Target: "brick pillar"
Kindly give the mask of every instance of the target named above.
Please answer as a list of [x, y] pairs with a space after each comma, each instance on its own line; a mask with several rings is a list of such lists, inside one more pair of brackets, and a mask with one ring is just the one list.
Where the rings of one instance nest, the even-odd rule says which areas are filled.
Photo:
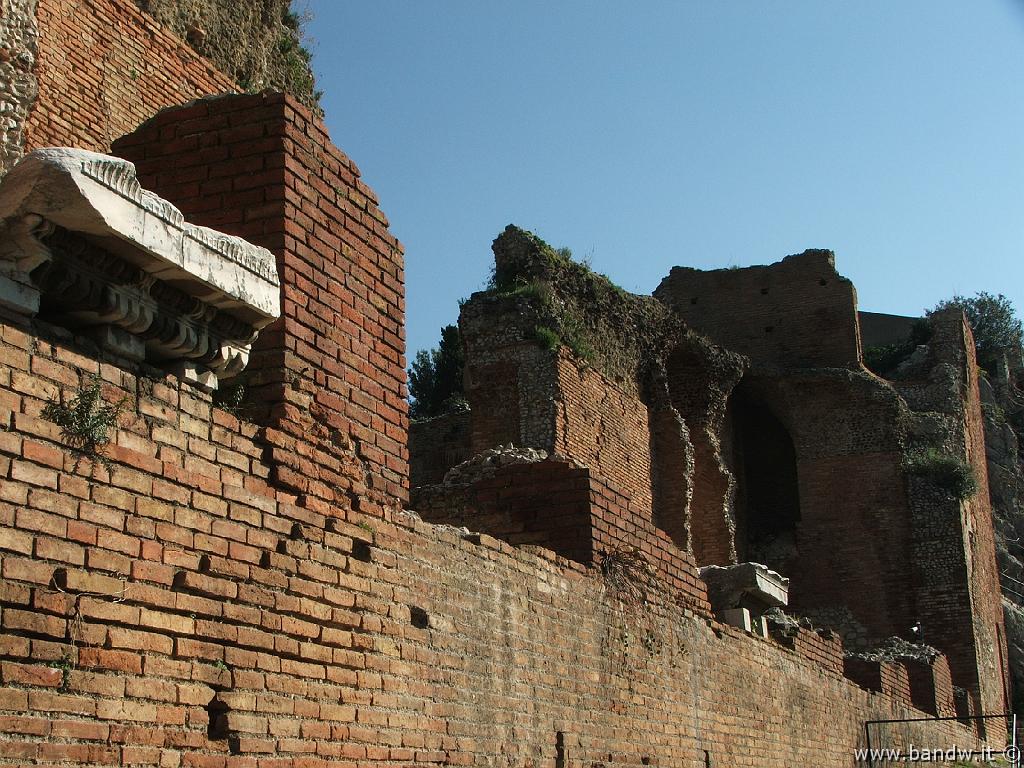
[[305, 497], [370, 506], [405, 501], [408, 493], [407, 410], [405, 381], [404, 272], [402, 247], [394, 237], [372, 191], [361, 180], [357, 167], [330, 142], [324, 124], [289, 95], [267, 94], [210, 98], [164, 111], [113, 144], [112, 152], [136, 163], [141, 183], [180, 207], [187, 220], [240, 236], [276, 253], [282, 285], [282, 319], [261, 333], [245, 376], [251, 417], [264, 425], [277, 484]]
[[931, 663], [910, 658], [904, 661], [908, 671], [912, 703], [915, 708], [942, 717], [951, 717], [956, 716], [955, 700], [948, 662], [944, 655], [939, 655]]

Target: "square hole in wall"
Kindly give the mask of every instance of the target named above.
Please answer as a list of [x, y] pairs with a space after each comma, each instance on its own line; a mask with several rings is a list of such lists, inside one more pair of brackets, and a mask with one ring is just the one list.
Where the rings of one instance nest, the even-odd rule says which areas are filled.
[[415, 606], [410, 606], [410, 617], [412, 626], [421, 629], [429, 628], [429, 616], [426, 610]]

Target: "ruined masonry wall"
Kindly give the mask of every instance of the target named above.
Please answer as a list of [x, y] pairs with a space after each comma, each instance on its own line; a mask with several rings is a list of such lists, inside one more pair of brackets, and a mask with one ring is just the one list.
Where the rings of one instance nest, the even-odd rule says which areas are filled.
[[[354, 164], [331, 144], [322, 125], [286, 96], [254, 96], [206, 101], [158, 115], [117, 148], [140, 165], [140, 178], [185, 209], [190, 219], [245, 236], [275, 251], [282, 277], [284, 318], [261, 335], [250, 371], [258, 427], [212, 407], [209, 399], [156, 369], [127, 370], [99, 357], [94, 346], [40, 322], [27, 329], [0, 329], [0, 764], [160, 765], [169, 768], [318, 768], [329, 764], [574, 765], [787, 766], [827, 761], [849, 766], [865, 720], [916, 714], [886, 696], [870, 694], [799, 653], [717, 624], [657, 593], [631, 607], [594, 571], [547, 554], [421, 522], [399, 510], [407, 494], [403, 268], [401, 249]], [[25, 124], [25, 147], [59, 144], [101, 149], [163, 108], [235, 85], [126, 1], [38, 0], [38, 96]], [[47, 400], [74, 394], [92, 374], [105, 380], [107, 401], [130, 398], [104, 465], [75, 461], [56, 426], [39, 417]], [[629, 525], [629, 498], [592, 477], [587, 490], [598, 502], [591, 524]], [[916, 744], [970, 744], [970, 733], [955, 724], [927, 723], [901, 735]], [[554, 423], [516, 424], [525, 436], [547, 436]], [[637, 532], [621, 526], [605, 535], [629, 540]], [[546, 380], [521, 401], [548, 394]]]
[[707, 271], [675, 266], [655, 292], [655, 296], [667, 304], [692, 327], [726, 348], [749, 356], [754, 363], [766, 363], [788, 367], [849, 367], [857, 364], [860, 354], [855, 291], [851, 282], [835, 271], [833, 254], [828, 251], [806, 251], [769, 266]]
[[464, 376], [465, 394], [472, 410], [470, 430], [470, 452], [476, 454], [494, 447], [508, 444], [551, 451], [555, 442], [555, 402], [558, 386], [551, 361], [553, 354], [536, 343], [534, 330], [536, 322], [535, 314], [527, 301], [495, 298], [478, 292], [460, 309], [459, 326], [467, 362]]
[[[967, 504], [967, 531], [964, 544], [967, 554], [974, 632], [978, 648], [978, 666], [982, 674], [980, 708], [986, 711], [1010, 711], [1011, 703], [1008, 657], [998, 566], [996, 559], [996, 543], [985, 446], [984, 419], [979, 388], [979, 371], [975, 357], [966, 354], [968, 388], [964, 402], [966, 456], [979, 483], [979, 491]], [[964, 322], [962, 326], [962, 349], [972, 350], [974, 345], [969, 326]]]
[[555, 361], [558, 386], [554, 450], [558, 453], [571, 457], [590, 467], [597, 475], [607, 478], [626, 491], [634, 505], [650, 520], [652, 512], [652, 490], [650, 432], [647, 406], [634, 396], [621, 390], [592, 368], [578, 365], [563, 348]]
[[[33, 73], [38, 82], [38, 98], [34, 100], [25, 128], [25, 151], [46, 146], [67, 146], [107, 152], [113, 140], [128, 132], [162, 108], [187, 102], [203, 95], [238, 91], [238, 85], [132, 3], [118, 0], [38, 0], [38, 52]], [[16, 3], [26, 10], [36, 3]]]
[[34, 69], [36, 59], [38, 31], [36, 16], [37, 0], [1, 0], [0, 5], [0, 64], [0, 177], [8, 170], [23, 152], [25, 123], [31, 106], [37, 94], [37, 85]]
[[449, 469], [470, 458], [470, 433], [472, 421], [471, 411], [461, 411], [410, 423], [409, 435], [410, 485], [413, 489], [417, 486], [440, 483]]
[[[500, 761], [514, 765], [593, 764], [704, 766], [706, 757], [715, 765], [774, 767], [821, 763], [854, 766], [850, 750], [862, 739], [864, 719], [913, 716], [914, 712], [772, 643], [708, 622], [653, 594], [647, 607], [619, 607], [596, 573], [572, 563], [515, 549], [488, 536], [468, 537], [381, 509], [379, 518], [276, 487], [260, 431], [220, 410], [171, 377], [141, 377], [96, 359], [86, 343], [40, 326], [37, 334], [2, 327], [0, 340], [0, 765], [71, 762], [104, 765], [309, 768], [343, 763], [482, 765]], [[80, 464], [63, 448], [58, 428], [38, 416], [47, 399], [76, 391], [83, 374], [103, 377], [106, 398], [133, 397], [108, 453], [113, 468]], [[897, 735], [916, 744], [970, 744], [969, 732], [952, 723], [928, 723]]]
[[692, 555], [678, 548], [666, 533], [652, 523], [648, 508], [635, 504], [627, 492], [592, 470], [561, 459], [505, 466], [472, 485], [423, 487], [413, 494], [413, 509], [429, 522], [467, 528], [486, 533], [514, 545], [539, 545], [580, 564], [601, 564], [609, 557], [631, 556], [639, 550], [677, 604], [711, 616], [705, 583], [700, 579]]
[[911, 694], [908, 667], [904, 664], [887, 661], [881, 661], [873, 662], [850, 656], [843, 659], [845, 676], [867, 689], [883, 692], [904, 701], [911, 701]]
[[[962, 456], [972, 467], [979, 491], [961, 504], [923, 485], [919, 478], [911, 480], [917, 574], [921, 622], [951, 659], [954, 685], [980, 691], [980, 700], [975, 702], [978, 711], [993, 712], [1009, 710], [1010, 698], [1004, 671], [1007, 657], [989, 490], [977, 365], [973, 353], [974, 341], [962, 312], [936, 314], [930, 348], [934, 357], [934, 369], [926, 382], [909, 383], [904, 391], [917, 387], [921, 390], [912, 395], [916, 407], [944, 414], [948, 430], [947, 437], [953, 455]], [[969, 626], [972, 632], [961, 631]]]

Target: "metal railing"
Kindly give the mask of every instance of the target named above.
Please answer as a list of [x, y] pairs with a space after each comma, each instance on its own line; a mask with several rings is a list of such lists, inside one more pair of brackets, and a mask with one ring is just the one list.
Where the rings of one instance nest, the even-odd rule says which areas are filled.
[[[1011, 741], [1003, 753], [1010, 756], [1010, 765], [1014, 768], [1018, 768], [1022, 765], [1020, 752], [1017, 739], [1017, 717], [1015, 713], [990, 714], [965, 717], [950, 716], [944, 717], [912, 718], [869, 720], [865, 721], [866, 753], [868, 768], [875, 768], [875, 755], [879, 750], [872, 745], [871, 726], [875, 725], [904, 723], [927, 722], [958, 721], [962, 723], [969, 721], [982, 721], [992, 719], [1003, 719], [1007, 721]], [[971, 757], [988, 753], [971, 750]]]

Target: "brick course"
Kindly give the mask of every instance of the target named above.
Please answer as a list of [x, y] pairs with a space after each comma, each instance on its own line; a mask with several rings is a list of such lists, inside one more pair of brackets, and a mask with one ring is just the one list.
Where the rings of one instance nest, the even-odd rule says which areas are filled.
[[684, 267], [674, 267], [655, 292], [655, 296], [666, 302], [690, 325], [706, 334], [718, 344], [748, 356], [755, 362], [790, 367], [857, 367], [860, 357], [860, 343], [856, 309], [856, 292], [851, 282], [836, 272], [832, 251], [810, 250], [771, 265], [734, 269], [705, 271]]
[[407, 403], [405, 396], [404, 267], [401, 244], [388, 232], [387, 220], [354, 164], [331, 143], [322, 122], [289, 95], [215, 97], [163, 112], [114, 144], [113, 152], [136, 163], [141, 182], [178, 206], [190, 221], [245, 238], [276, 253], [282, 282], [282, 318], [260, 333], [245, 378], [255, 418], [268, 427], [266, 434], [277, 459], [276, 479], [300, 493], [335, 500], [354, 494], [382, 504], [405, 500], [408, 492]]

